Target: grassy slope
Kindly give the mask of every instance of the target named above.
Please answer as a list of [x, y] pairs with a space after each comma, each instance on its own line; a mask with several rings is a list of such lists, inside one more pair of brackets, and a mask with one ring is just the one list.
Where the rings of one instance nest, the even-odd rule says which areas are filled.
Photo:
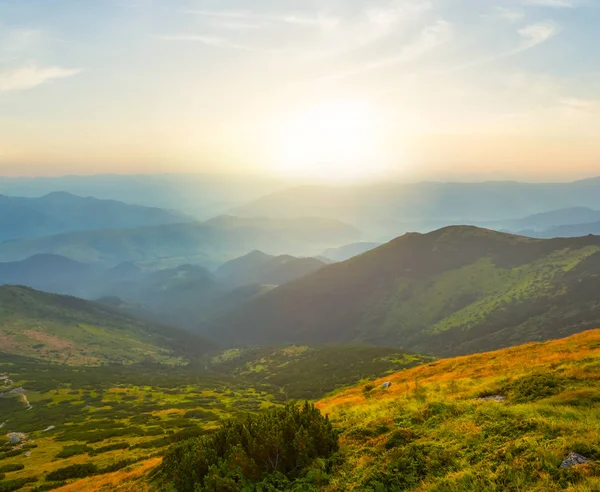
[[[334, 476], [328, 489], [334, 491], [348, 490], [375, 491], [393, 490], [444, 491], [568, 490], [586, 492], [600, 489], [600, 329], [551, 342], [525, 345], [499, 351], [439, 361], [404, 371], [375, 382], [372, 389], [362, 386], [336, 394], [319, 402], [318, 407], [329, 415], [340, 430], [344, 463]], [[570, 451], [578, 452], [596, 461], [567, 470], [558, 467]], [[500, 394], [508, 398], [502, 403], [478, 401], [478, 397]], [[393, 385], [385, 391], [380, 384], [389, 380]]]
[[362, 379], [380, 376], [432, 360], [433, 358], [391, 348], [355, 345], [339, 346], [290, 346], [283, 348], [260, 348], [244, 350], [234, 349], [224, 352], [213, 358], [212, 367], [218, 371], [258, 383], [269, 384], [281, 389], [286, 398], [299, 399], [315, 399], [338, 388], [353, 384]]
[[600, 237], [551, 240], [534, 240], [471, 227], [451, 227], [425, 235], [415, 234], [405, 235], [381, 247], [345, 262], [328, 266], [313, 274], [278, 288], [218, 320], [213, 331], [215, 339], [228, 343], [264, 343], [268, 341], [307, 343], [356, 341], [408, 348], [417, 352], [451, 355], [494, 349], [525, 342], [564, 336], [600, 325], [600, 302], [590, 294], [600, 286]]
[[164, 327], [125, 316], [107, 307], [77, 298], [44, 293], [23, 287], [2, 286], [0, 290], [0, 350], [6, 353], [32, 357], [55, 362], [82, 365], [92, 365], [109, 362], [132, 363], [148, 360], [166, 363], [179, 363], [188, 358], [198, 357], [214, 347], [211, 343], [182, 330]]

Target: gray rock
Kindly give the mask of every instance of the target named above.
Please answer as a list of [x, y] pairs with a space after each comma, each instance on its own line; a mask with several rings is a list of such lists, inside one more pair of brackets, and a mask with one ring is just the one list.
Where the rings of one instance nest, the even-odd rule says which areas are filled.
[[575, 452], [571, 452], [563, 462], [561, 463], [560, 468], [569, 468], [575, 466], [585, 464], [591, 460]]
[[491, 401], [496, 402], [501, 402], [506, 400], [506, 397], [501, 395], [492, 395], [494, 396], [490, 396], [479, 398], [476, 399], [479, 401], [487, 402]]
[[18, 444], [21, 440], [22, 439], [18, 436], [16, 435], [12, 435], [11, 434], [10, 439], [11, 444]]
[[382, 388], [386, 389], [390, 387], [392, 383], [388, 381], [382, 384]]

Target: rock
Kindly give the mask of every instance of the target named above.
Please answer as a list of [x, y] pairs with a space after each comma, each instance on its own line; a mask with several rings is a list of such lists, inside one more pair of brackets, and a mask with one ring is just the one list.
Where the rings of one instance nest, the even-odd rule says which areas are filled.
[[575, 452], [571, 452], [563, 462], [561, 463], [560, 468], [569, 468], [575, 466], [585, 464], [591, 460]]
[[49, 426], [41, 432], [46, 432], [52, 430], [56, 428], [54, 425], [51, 425]]
[[9, 439], [11, 444], [18, 444], [22, 442], [23, 441], [27, 440], [27, 435], [23, 433], [14, 432], [12, 433], [8, 433], [7, 436]]
[[30, 457], [31, 455], [31, 451], [27, 451], [25, 454], [25, 457]]
[[388, 381], [382, 384], [382, 388], [386, 389], [390, 387], [392, 383]]
[[506, 400], [506, 397], [502, 395], [492, 395], [494, 396], [490, 396], [479, 398], [477, 398], [477, 401], [481, 401], [488, 402], [488, 401], [501, 402]]

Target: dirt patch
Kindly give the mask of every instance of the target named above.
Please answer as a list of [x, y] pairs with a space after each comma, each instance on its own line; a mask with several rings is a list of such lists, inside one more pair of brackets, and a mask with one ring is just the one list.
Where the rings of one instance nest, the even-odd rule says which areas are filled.
[[17, 346], [16, 345], [12, 337], [8, 335], [0, 333], [0, 347], [2, 347], [4, 351], [5, 350], [9, 349], [13, 349]]
[[31, 330], [27, 330], [23, 333], [33, 340], [39, 341], [49, 347], [61, 350], [68, 349], [72, 349], [75, 347], [74, 344], [66, 340], [42, 332]]

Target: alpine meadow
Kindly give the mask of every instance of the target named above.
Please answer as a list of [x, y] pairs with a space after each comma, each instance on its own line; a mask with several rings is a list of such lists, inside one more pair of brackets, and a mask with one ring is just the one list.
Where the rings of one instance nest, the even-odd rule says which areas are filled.
[[0, 492], [600, 492], [600, 57], [600, 9], [595, 0], [309, 0], [171, 0], [167, 2], [136, 0], [0, 0]]

